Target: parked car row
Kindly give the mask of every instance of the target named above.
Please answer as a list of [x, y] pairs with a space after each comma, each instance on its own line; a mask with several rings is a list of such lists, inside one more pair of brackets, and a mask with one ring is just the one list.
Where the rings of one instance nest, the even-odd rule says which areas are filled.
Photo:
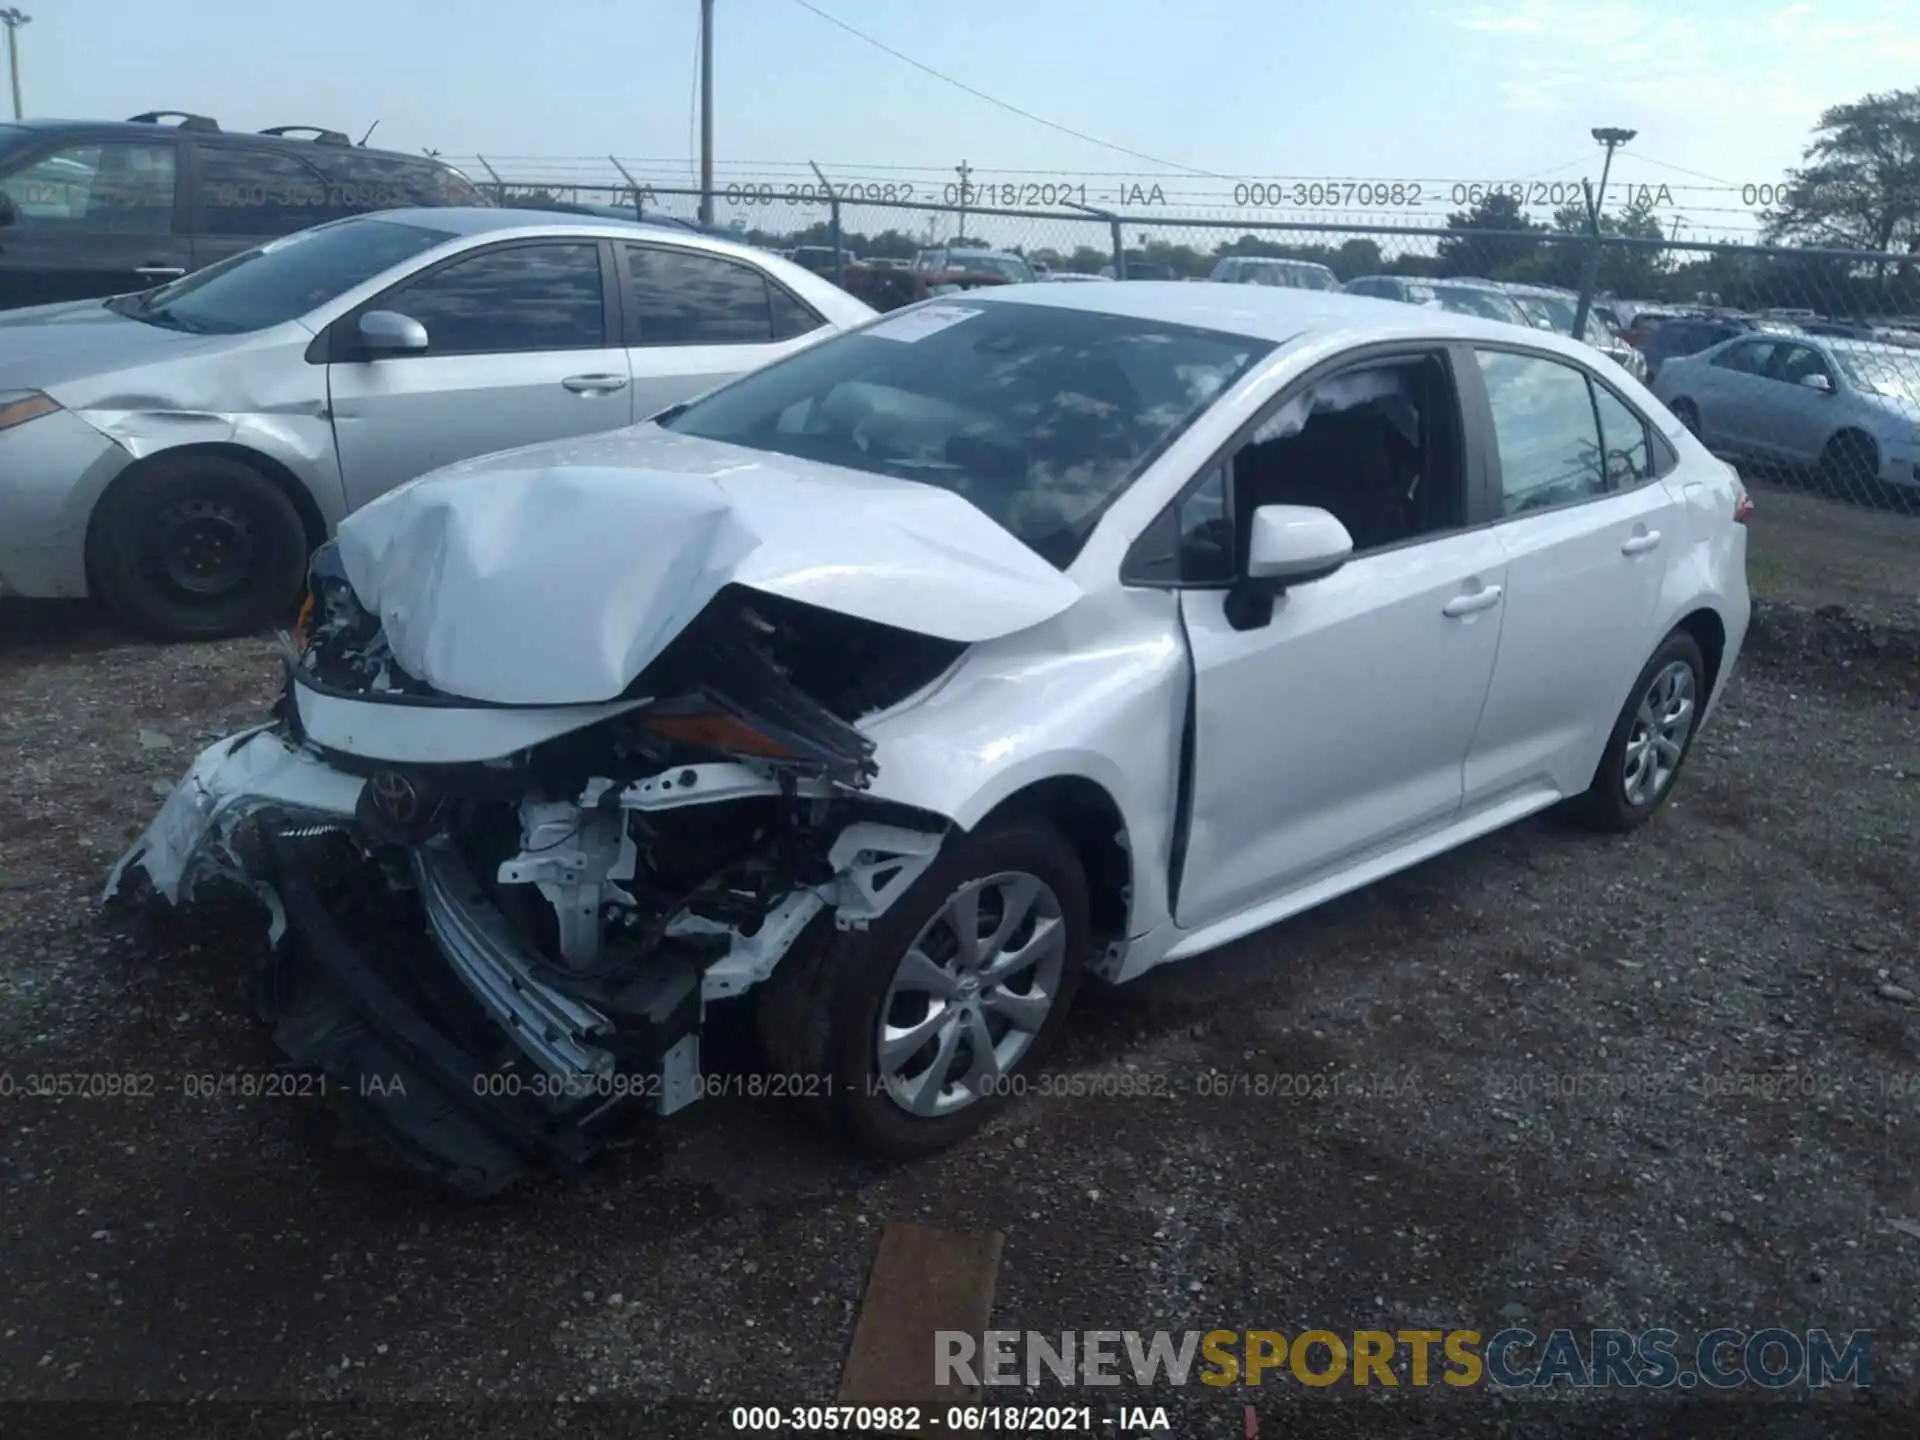
[[[204, 875], [242, 876], [285, 917], [286, 940], [260, 993], [289, 1064], [321, 1072], [416, 1164], [468, 1192], [494, 1192], [535, 1163], [579, 1164], [605, 1146], [617, 1111], [674, 1113], [702, 1094], [703, 1031], [721, 1006], [746, 1006], [766, 1061], [835, 1132], [871, 1154], [910, 1157], [956, 1143], [1032, 1082], [1088, 974], [1116, 983], [1205, 952], [1563, 801], [1600, 829], [1631, 831], [1663, 805], [1734, 670], [1748, 625], [1744, 488], [1643, 387], [1565, 335], [1287, 285], [998, 284], [806, 343], [764, 333], [797, 305], [824, 331], [855, 302], [778, 258], [615, 223], [466, 211], [342, 221], [111, 313], [48, 316], [38, 333], [146, 325], [156, 384], [196, 373], [234, 401], [271, 399], [259, 429], [325, 413], [344, 475], [390, 399], [419, 404], [388, 463], [410, 475], [522, 405], [637, 405], [648, 341], [731, 340], [772, 363], [612, 434], [507, 449], [392, 487], [382, 473], [311, 562], [310, 604], [273, 722], [207, 748], [108, 883], [180, 901]], [[540, 363], [555, 386], [490, 395], [472, 353], [432, 358], [440, 327], [496, 350], [503, 310], [567, 349]], [[0, 441], [89, 470], [116, 422], [44, 399], [20, 406]], [[297, 327], [261, 328], [269, 297], [307, 296], [321, 275], [337, 291]], [[540, 255], [541, 304], [516, 307], [526, 249]]]
[[[1346, 292], [1430, 307], [1570, 335], [1578, 318], [1578, 297], [1573, 291], [1471, 277], [1422, 277], [1379, 275], [1360, 277], [1345, 284]], [[1589, 314], [1581, 340], [1610, 357], [1638, 379], [1646, 379], [1646, 369], [1638, 353], [1595, 312]]]

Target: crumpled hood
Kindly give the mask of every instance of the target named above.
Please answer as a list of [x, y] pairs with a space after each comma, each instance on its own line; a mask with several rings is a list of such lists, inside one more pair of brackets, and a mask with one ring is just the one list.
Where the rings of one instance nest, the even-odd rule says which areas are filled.
[[1028, 628], [1064, 611], [1081, 595], [1077, 586], [971, 504], [943, 489], [672, 434], [649, 424], [610, 434], [521, 448], [447, 467], [390, 492], [343, 521], [338, 534], [341, 562], [360, 602], [379, 616], [394, 657], [406, 671], [445, 693], [503, 705], [595, 703], [617, 697], [726, 584], [734, 584], [942, 639], [971, 644]]
[[156, 360], [174, 358], [231, 344], [232, 337], [197, 336], [129, 319], [108, 311], [101, 300], [82, 300], [0, 312], [0, 391], [19, 389], [51, 389], [78, 379], [121, 371]]

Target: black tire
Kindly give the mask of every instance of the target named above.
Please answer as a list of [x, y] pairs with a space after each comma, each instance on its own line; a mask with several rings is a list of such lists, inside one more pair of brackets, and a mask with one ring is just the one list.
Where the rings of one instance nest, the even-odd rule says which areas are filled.
[[[1572, 814], [1594, 829], [1621, 834], [1644, 825], [1674, 791], [1698, 729], [1701, 711], [1707, 700], [1705, 659], [1692, 635], [1677, 630], [1666, 638], [1639, 674], [1620, 713], [1589, 789], [1571, 803]], [[1691, 716], [1678, 756], [1666, 777], [1650, 795], [1637, 799], [1629, 792], [1629, 747], [1637, 736], [1641, 707], [1656, 679], [1675, 664], [1684, 664], [1690, 672]]]
[[280, 487], [246, 463], [217, 454], [162, 455], [122, 476], [106, 491], [95, 511], [88, 542], [88, 569], [93, 593], [119, 620], [142, 634], [163, 641], [208, 639], [254, 632], [289, 618], [302, 586], [309, 547], [307, 532], [293, 503]]
[[1700, 435], [1700, 418], [1698, 410], [1694, 403], [1684, 398], [1674, 400], [1669, 408], [1675, 417], [1689, 433], [1698, 439]]
[[[1039, 819], [1019, 819], [958, 837], [904, 896], [867, 931], [840, 931], [824, 916], [756, 993], [755, 1026], [767, 1064], [776, 1074], [794, 1077], [785, 1088], [802, 1096], [802, 1108], [829, 1132], [867, 1155], [899, 1159], [933, 1153], [964, 1139], [1001, 1108], [1050, 1049], [1066, 1019], [1083, 971], [1089, 942], [1087, 881], [1074, 849], [1057, 831]], [[878, 1033], [882, 1009], [901, 959], [953, 896], [972, 882], [1006, 872], [1021, 872], [1043, 881], [1057, 899], [1065, 938], [1064, 961], [1052, 1004], [1031, 1043], [992, 1090], [941, 1116], [912, 1116], [880, 1082]]]
[[1823, 449], [1816, 470], [1816, 478], [1821, 488], [1829, 494], [1856, 500], [1878, 500], [1883, 493], [1879, 479], [1879, 457], [1877, 448], [1872, 438], [1859, 431], [1842, 431], [1831, 437]]

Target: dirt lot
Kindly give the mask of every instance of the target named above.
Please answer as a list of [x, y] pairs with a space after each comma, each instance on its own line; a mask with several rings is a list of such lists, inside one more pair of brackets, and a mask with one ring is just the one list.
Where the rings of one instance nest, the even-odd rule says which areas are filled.
[[[101, 875], [203, 739], [255, 717], [277, 673], [264, 641], [158, 650], [121, 640], [84, 612], [17, 606], [0, 611], [0, 1049], [12, 1077], [85, 1071], [156, 1076], [150, 1099], [0, 1099], [0, 1399], [401, 1400], [702, 1397], [788, 1404], [830, 1399], [878, 1232], [891, 1219], [1007, 1232], [995, 1323], [1018, 1329], [1599, 1326], [1871, 1328], [1880, 1404], [1904, 1405], [1920, 1382], [1920, 947], [1920, 651], [1910, 633], [1769, 606], [1727, 707], [1700, 743], [1672, 807], [1636, 838], [1600, 841], [1544, 817], [1136, 987], [1088, 996], [1053, 1071], [1165, 1076], [1169, 1098], [1031, 1098], [957, 1153], [902, 1169], [859, 1168], [815, 1142], [775, 1102], [709, 1102], [647, 1129], [583, 1182], [539, 1182], [482, 1205], [442, 1197], [365, 1150], [335, 1146], [314, 1101], [188, 1098], [183, 1077], [271, 1066], [238, 977], [264, 933], [250, 908], [222, 904], [155, 934], [100, 926], [94, 902]], [[1286, 1433], [1347, 1433], [1359, 1418], [1354, 1390], [1263, 1395], [1266, 1413], [1297, 1412]], [[1242, 1435], [1242, 1399], [1163, 1392], [1183, 1435]], [[1306, 1095], [1203, 1094], [1209, 1069], [1234, 1077], [1312, 1074]], [[1447, 1429], [1494, 1404], [1480, 1394], [1442, 1397]], [[424, 1412], [468, 1433], [484, 1425], [468, 1412]], [[1670, 1421], [1683, 1402], [1671, 1392], [1642, 1403]], [[659, 1416], [630, 1433], [670, 1434]]]

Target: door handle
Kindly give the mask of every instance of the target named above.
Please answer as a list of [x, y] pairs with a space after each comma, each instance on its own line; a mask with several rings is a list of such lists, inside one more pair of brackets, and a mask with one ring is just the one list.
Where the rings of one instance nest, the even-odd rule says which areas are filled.
[[1502, 586], [1488, 586], [1474, 592], [1457, 596], [1443, 607], [1443, 614], [1449, 617], [1460, 617], [1488, 609], [1499, 603], [1502, 593]]
[[561, 382], [564, 388], [576, 394], [606, 394], [624, 389], [630, 383], [627, 376], [612, 374], [588, 374], [566, 377]]
[[1621, 545], [1621, 554], [1629, 556], [1636, 556], [1653, 550], [1660, 544], [1662, 536], [1660, 531], [1652, 531], [1631, 537]]
[[186, 271], [183, 267], [161, 266], [150, 265], [136, 268], [134, 273], [142, 277], [161, 278], [177, 278], [185, 275]]

